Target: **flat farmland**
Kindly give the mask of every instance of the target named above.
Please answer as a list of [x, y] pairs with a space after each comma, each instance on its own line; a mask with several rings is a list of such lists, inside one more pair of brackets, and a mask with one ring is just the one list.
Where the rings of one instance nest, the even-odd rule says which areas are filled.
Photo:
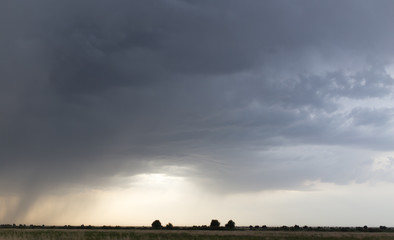
[[381, 239], [383, 240], [394, 239], [394, 232], [326, 232], [304, 231], [221, 231], [186, 230], [100, 230], [96, 229], [92, 230], [42, 229], [0, 229], [0, 240], [77, 240], [190, 240], [269, 240], [302, 240], [323, 239], [327, 240], [336, 239], [343, 239], [347, 240], [358, 239]]

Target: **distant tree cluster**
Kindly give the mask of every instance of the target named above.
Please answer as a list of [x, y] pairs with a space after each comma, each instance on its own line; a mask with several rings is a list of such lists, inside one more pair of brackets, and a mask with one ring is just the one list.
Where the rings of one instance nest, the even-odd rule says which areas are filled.
[[[216, 219], [212, 219], [210, 224], [208, 228], [206, 225], [200, 226], [202, 227], [193, 226], [192, 229], [208, 229], [215, 230], [224, 229], [231, 230], [235, 229], [235, 223], [233, 220], [229, 220], [225, 225], [224, 228], [220, 226], [220, 222]], [[163, 229], [163, 227], [160, 221], [161, 220], [154, 220], [151, 225], [152, 229]], [[174, 229], [174, 226], [170, 223], [168, 223], [165, 227], [165, 229]]]
[[[211, 219], [210, 228], [213, 229], [218, 229], [222, 228], [220, 226], [220, 222], [218, 220], [214, 219], [212, 221]], [[224, 228], [230, 230], [235, 229], [235, 222], [233, 220], [229, 220], [228, 223], [225, 224]]]

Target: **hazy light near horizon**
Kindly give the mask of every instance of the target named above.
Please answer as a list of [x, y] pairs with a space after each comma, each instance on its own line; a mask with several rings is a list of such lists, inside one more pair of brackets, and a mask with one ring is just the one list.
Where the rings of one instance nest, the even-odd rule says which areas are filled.
[[[190, 189], [191, 186], [186, 183], [175, 183], [179, 188], [168, 190], [163, 190], [161, 185], [151, 184], [151, 188], [144, 186], [126, 189], [92, 191], [66, 196], [45, 196], [31, 208], [26, 216], [15, 223], [57, 225], [84, 225], [109, 226], [149, 226], [157, 218], [164, 224], [171, 222], [175, 226], [209, 225], [210, 219], [218, 219], [223, 224], [232, 218], [239, 226], [259, 225], [280, 226], [284, 225], [333, 226], [347, 226], [350, 220], [354, 226], [375, 226], [391, 224], [391, 213], [394, 209], [391, 203], [394, 199], [394, 191], [390, 191], [394, 185], [380, 182], [374, 183], [353, 183], [346, 185], [339, 185], [317, 182], [304, 183], [310, 189], [306, 191], [286, 190], [278, 190], [232, 194], [224, 196], [208, 194], [201, 189]], [[164, 176], [153, 175], [152, 183]], [[167, 179], [174, 184], [173, 179]], [[379, 207], [384, 205], [384, 209]]]

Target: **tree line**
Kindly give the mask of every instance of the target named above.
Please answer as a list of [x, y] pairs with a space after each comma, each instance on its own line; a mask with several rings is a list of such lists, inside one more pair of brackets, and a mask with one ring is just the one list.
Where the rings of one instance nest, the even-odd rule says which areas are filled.
[[130, 226], [109, 226], [105, 225], [101, 226], [84, 225], [84, 224], [78, 226], [68, 225], [61, 226], [49, 225], [42, 225], [10, 224], [0, 224], [0, 229], [102, 229], [109, 230], [113, 229], [136, 230], [162, 229], [169, 230], [173, 229], [176, 230], [234, 230], [234, 229], [242, 231], [246, 230], [253, 231], [306, 231], [339, 232], [394, 232], [394, 228], [385, 226], [373, 227], [364, 226], [354, 227], [329, 227], [313, 226], [315, 227], [294, 225], [295, 226], [268, 226], [264, 225], [260, 226], [259, 225], [251, 226], [240, 226], [236, 227], [234, 221], [230, 220], [223, 227], [217, 219], [213, 219], [209, 225], [195, 226], [184, 226], [186, 227], [173, 226], [173, 224], [169, 223], [164, 227], [158, 219], [152, 222], [151, 226], [140, 227]]

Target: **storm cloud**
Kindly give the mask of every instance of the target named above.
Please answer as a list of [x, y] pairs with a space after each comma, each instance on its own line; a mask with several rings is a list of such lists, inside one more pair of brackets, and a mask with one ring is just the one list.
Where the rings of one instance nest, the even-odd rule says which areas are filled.
[[[185, 0], [149, 1], [52, 1], [42, 0], [34, 1], [16, 0], [0, 2], [0, 195], [15, 194], [27, 200], [20, 202], [19, 210], [7, 216], [11, 219], [23, 213], [40, 194], [66, 189], [111, 187], [115, 177], [151, 173], [165, 173], [185, 176], [215, 192], [243, 192], [276, 189], [304, 189], [306, 181], [318, 181], [340, 184], [378, 179], [393, 180], [386, 175], [377, 175], [372, 170], [374, 153], [391, 151], [394, 138], [392, 99], [394, 74], [391, 70], [394, 35], [392, 29], [394, 2], [390, 1], [232, 1], [189, 1]], [[183, 167], [185, 172], [172, 170], [174, 166]]]

